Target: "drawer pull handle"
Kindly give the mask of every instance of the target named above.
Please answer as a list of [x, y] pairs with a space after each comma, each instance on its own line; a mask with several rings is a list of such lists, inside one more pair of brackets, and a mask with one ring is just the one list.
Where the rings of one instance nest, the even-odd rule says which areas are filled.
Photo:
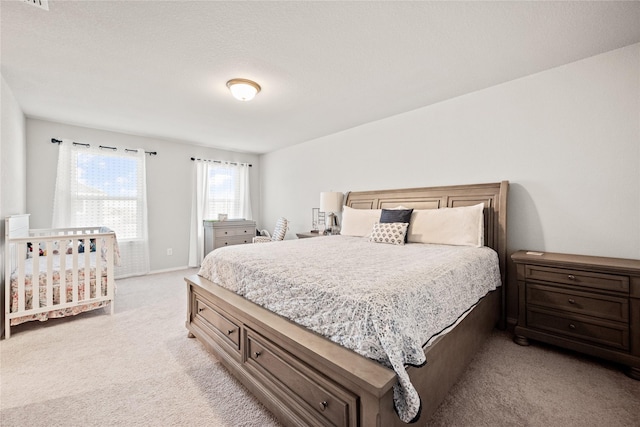
[[199, 307], [198, 310], [199, 313], [205, 310], [205, 308], [203, 307]]
[[236, 330], [232, 329], [227, 331], [228, 335], [230, 335]]
[[321, 401], [319, 405], [320, 405], [320, 410], [323, 411], [328, 407], [328, 403], [325, 401]]
[[257, 359], [261, 354], [261, 352], [260, 351], [256, 351], [255, 353], [254, 351], [254, 357]]
[[575, 300], [571, 298], [569, 298], [568, 301], [570, 304], [575, 304]]
[[569, 328], [572, 329], [576, 329], [576, 326], [573, 324], [569, 324]]
[[574, 281], [572, 280], [576, 280], [576, 277], [573, 275], [568, 275], [568, 279]]
[[229, 233], [227, 232], [226, 230], [224, 233], [225, 235]]

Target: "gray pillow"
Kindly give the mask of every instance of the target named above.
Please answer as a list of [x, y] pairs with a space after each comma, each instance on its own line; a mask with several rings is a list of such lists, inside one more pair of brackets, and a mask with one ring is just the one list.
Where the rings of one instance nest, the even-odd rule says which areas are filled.
[[[382, 209], [380, 219], [380, 223], [405, 223], [409, 225], [413, 209]], [[405, 244], [407, 241], [408, 233], [405, 237]]]

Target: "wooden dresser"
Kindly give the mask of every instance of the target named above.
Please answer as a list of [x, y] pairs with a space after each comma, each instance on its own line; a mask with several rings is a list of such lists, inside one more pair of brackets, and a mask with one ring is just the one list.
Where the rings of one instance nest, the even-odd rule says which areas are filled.
[[204, 220], [204, 252], [205, 256], [211, 251], [217, 248], [232, 245], [251, 243], [253, 238], [256, 234], [256, 225], [255, 221], [249, 220], [228, 220], [224, 221]]
[[519, 314], [514, 340], [517, 344], [528, 345], [528, 338], [556, 345], [619, 363], [628, 367], [627, 375], [640, 381], [640, 260], [562, 254], [519, 251], [510, 256], [516, 264], [519, 298]]

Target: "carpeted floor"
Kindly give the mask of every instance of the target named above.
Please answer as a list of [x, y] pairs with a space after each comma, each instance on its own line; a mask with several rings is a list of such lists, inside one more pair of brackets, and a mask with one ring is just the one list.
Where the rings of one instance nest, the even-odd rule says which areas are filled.
[[[13, 328], [11, 339], [0, 341], [0, 426], [11, 426], [279, 426], [278, 422], [195, 339], [188, 339], [184, 323], [186, 319], [186, 286], [182, 278], [196, 270], [172, 272], [119, 280], [115, 312], [112, 317], [102, 310], [66, 319], [53, 319], [45, 323], [33, 322]], [[615, 365], [543, 345], [522, 347], [513, 343], [508, 333], [495, 331], [429, 423], [436, 426], [640, 426], [640, 382], [628, 378]]]

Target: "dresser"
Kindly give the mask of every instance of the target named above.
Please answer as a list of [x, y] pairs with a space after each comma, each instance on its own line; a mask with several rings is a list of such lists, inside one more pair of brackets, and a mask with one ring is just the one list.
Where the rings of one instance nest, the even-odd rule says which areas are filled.
[[204, 230], [204, 252], [205, 256], [214, 249], [221, 247], [233, 245], [251, 243], [254, 236], [256, 236], [256, 225], [255, 221], [249, 220], [227, 220], [225, 221], [203, 220]]
[[640, 260], [525, 251], [519, 251], [510, 256], [516, 264], [517, 273], [519, 312], [514, 341], [521, 345], [529, 345], [529, 339], [541, 341], [612, 361], [627, 366], [627, 375], [640, 381]]

